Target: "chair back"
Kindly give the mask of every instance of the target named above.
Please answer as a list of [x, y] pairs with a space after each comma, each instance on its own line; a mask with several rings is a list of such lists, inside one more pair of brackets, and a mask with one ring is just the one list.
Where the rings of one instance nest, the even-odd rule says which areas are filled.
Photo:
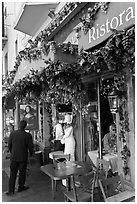
[[67, 162], [65, 161], [70, 161], [70, 154], [57, 154], [59, 155], [55, 154], [55, 156], [53, 153], [53, 164], [55, 168], [59, 168], [63, 167], [63, 165]]
[[103, 159], [97, 158], [97, 166], [98, 174], [99, 178], [105, 178], [103, 177], [107, 178], [109, 169], [109, 161], [107, 161]]
[[111, 177], [104, 179], [106, 178], [102, 179], [104, 178], [99, 179], [99, 184], [101, 191], [103, 195], [104, 201], [107, 201], [107, 198], [117, 194], [124, 191], [123, 181], [122, 183], [121, 178], [121, 176], [120, 175], [116, 175], [118, 176]]
[[[77, 202], [78, 202], [79, 196], [86, 192], [87, 193], [90, 195], [86, 198], [90, 197], [90, 198], [93, 203], [93, 198], [95, 183], [96, 179], [97, 171], [92, 171], [88, 173], [87, 173], [84, 175], [82, 175], [81, 186], [78, 188], [76, 188], [75, 183], [75, 178], [74, 176], [72, 177], [73, 181], [72, 180], [74, 195], [74, 201]], [[84, 203], [84, 200], [83, 201]]]

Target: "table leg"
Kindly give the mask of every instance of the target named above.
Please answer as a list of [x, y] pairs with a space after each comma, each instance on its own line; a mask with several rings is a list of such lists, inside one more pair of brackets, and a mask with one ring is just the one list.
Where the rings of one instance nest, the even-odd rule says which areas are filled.
[[72, 186], [74, 194], [75, 202], [78, 202], [76, 191], [75, 182], [74, 176], [72, 176], [71, 179]]
[[66, 178], [66, 184], [67, 192], [71, 190], [71, 183], [70, 179], [71, 181], [70, 177], [68, 178]]
[[53, 179], [51, 179], [52, 191], [52, 198], [54, 201], [55, 197], [55, 183]]
[[[71, 190], [71, 185], [70, 178], [66, 178], [66, 186], [67, 192]], [[68, 198], [66, 196], [66, 202], [68, 202]]]

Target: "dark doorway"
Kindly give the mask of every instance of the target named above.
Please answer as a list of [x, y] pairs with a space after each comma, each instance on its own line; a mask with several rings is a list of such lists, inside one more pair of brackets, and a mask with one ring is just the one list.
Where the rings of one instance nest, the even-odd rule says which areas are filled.
[[101, 96], [100, 105], [101, 125], [101, 134], [102, 138], [103, 138], [105, 134], [109, 132], [109, 126], [112, 122], [113, 124], [113, 117], [111, 111], [110, 113], [109, 101], [108, 103], [108, 98], [106, 97]]

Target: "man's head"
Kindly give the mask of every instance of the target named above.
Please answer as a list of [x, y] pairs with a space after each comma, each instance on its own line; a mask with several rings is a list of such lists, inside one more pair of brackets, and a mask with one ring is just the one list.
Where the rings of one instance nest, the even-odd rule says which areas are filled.
[[116, 133], [116, 125], [115, 124], [111, 124], [109, 127], [110, 132], [114, 134]]
[[54, 126], [55, 125], [59, 123], [59, 119], [56, 115], [56, 118], [53, 119]]
[[26, 128], [27, 124], [28, 123], [24, 120], [21, 120], [19, 125], [19, 129], [24, 130]]

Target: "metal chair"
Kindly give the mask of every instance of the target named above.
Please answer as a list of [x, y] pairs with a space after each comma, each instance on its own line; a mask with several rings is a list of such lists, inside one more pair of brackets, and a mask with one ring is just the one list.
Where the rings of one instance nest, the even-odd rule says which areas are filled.
[[98, 177], [101, 178], [107, 178], [108, 177], [109, 167], [109, 161], [107, 161], [103, 159], [97, 158], [97, 165]]
[[[63, 167], [64, 162], [69, 161], [70, 161], [70, 154], [56, 154], [54, 155], [53, 153], [53, 163], [54, 167], [58, 169], [59, 168]], [[57, 181], [55, 181], [55, 188], [57, 192]]]
[[64, 193], [65, 201], [78, 202], [84, 202], [89, 201], [93, 202], [93, 198], [95, 182], [96, 178], [96, 171], [92, 171], [92, 172], [87, 173], [81, 177], [83, 181], [81, 183], [83, 184], [79, 187], [76, 187], [75, 182], [75, 177], [73, 176], [71, 177], [72, 181], [72, 186], [73, 184], [72, 190], [69, 191]]
[[135, 192], [133, 188], [129, 189], [131, 190], [125, 188], [124, 181], [122, 175], [116, 175], [118, 176], [108, 178], [100, 179], [99, 180], [99, 185], [105, 202], [119, 202], [128, 201], [134, 198], [135, 196]]
[[70, 161], [70, 154], [56, 154], [54, 155], [53, 153], [53, 164], [55, 168], [59, 168], [61, 165], [62, 164], [67, 161]]

